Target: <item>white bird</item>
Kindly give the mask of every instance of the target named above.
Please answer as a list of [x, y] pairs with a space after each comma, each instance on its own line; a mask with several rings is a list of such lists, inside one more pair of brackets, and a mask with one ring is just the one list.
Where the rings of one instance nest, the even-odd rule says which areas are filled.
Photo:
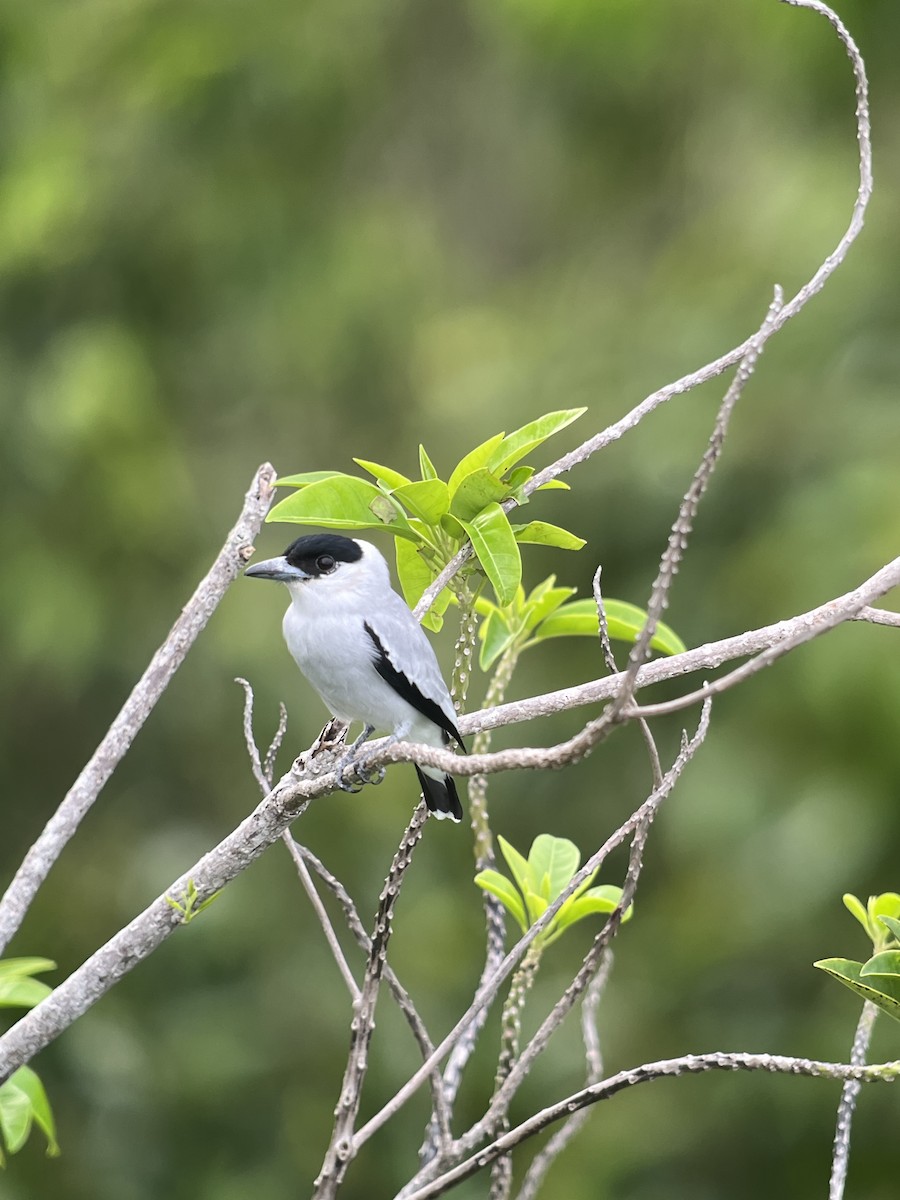
[[[332, 534], [300, 536], [281, 556], [247, 567], [246, 576], [285, 582], [292, 598], [282, 623], [285, 641], [300, 670], [335, 717], [345, 722], [362, 721], [366, 728], [349, 750], [355, 751], [375, 729], [390, 731], [392, 738], [443, 748], [453, 739], [465, 750], [456, 725], [456, 713], [430, 641], [400, 595], [392, 589], [387, 563], [376, 547], [365, 541]], [[461, 821], [462, 810], [453, 777], [439, 769], [415, 764], [427, 807], [438, 817]], [[350, 760], [349, 754], [337, 768], [340, 781]]]

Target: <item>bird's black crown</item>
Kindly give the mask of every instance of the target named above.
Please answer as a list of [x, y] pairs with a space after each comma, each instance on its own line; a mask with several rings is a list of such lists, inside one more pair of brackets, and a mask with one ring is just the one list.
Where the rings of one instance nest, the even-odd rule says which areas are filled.
[[290, 564], [303, 570], [311, 576], [325, 573], [319, 565], [319, 560], [331, 558], [335, 562], [356, 562], [362, 557], [362, 549], [353, 539], [335, 534], [315, 534], [303, 536], [295, 540], [285, 551], [285, 557]]

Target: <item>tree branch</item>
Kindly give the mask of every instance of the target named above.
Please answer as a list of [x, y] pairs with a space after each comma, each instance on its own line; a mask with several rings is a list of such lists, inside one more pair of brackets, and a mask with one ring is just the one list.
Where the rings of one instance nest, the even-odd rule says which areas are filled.
[[25, 857], [0, 903], [0, 955], [6, 948], [51, 869], [124, 755], [231, 583], [254, 553], [252, 544], [274, 496], [275, 469], [267, 463], [259, 467], [245, 497], [243, 509], [206, 576], [201, 581], [92, 756]]
[[657, 1079], [716, 1070], [747, 1070], [848, 1080], [893, 1082], [900, 1074], [900, 1060], [868, 1067], [841, 1064], [775, 1055], [757, 1055], [738, 1053], [714, 1052], [650, 1063], [618, 1073], [599, 1083], [583, 1089], [544, 1109], [433, 1181], [409, 1194], [408, 1200], [431, 1200], [480, 1170], [556, 1121], [590, 1105], [609, 1098], [624, 1089]]
[[332, 1200], [356, 1151], [352, 1130], [359, 1110], [362, 1089], [368, 1066], [368, 1052], [375, 1024], [374, 1013], [385, 965], [393, 912], [403, 879], [429, 814], [423, 799], [417, 806], [397, 851], [380, 897], [365, 977], [351, 1026], [351, 1042], [330, 1143], [313, 1191], [314, 1200]]
[[[843, 1200], [849, 1160], [851, 1127], [861, 1084], [859, 1079], [851, 1078], [845, 1080], [837, 1113], [831, 1173], [829, 1184], [829, 1200]], [[865, 1064], [872, 1032], [880, 1009], [870, 1001], [865, 1001], [855, 1033], [850, 1060], [852, 1065], [859, 1066]]]

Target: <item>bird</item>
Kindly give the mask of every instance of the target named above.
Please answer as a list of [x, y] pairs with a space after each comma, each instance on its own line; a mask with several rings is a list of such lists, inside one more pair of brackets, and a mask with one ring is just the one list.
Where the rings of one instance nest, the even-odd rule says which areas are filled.
[[[292, 599], [283, 619], [283, 633], [288, 649], [300, 669], [335, 718], [347, 723], [362, 721], [365, 727], [338, 766], [338, 782], [348, 791], [342, 777], [356, 750], [376, 729], [389, 731], [393, 741], [407, 740], [441, 748], [455, 742], [466, 751], [457, 727], [455, 709], [430, 641], [401, 596], [392, 587], [387, 563], [378, 549], [368, 541], [327, 533], [301, 536], [289, 545], [283, 555], [248, 566], [243, 574], [250, 577], [285, 583]], [[441, 769], [414, 764], [428, 809], [438, 818], [460, 822], [463, 812], [453, 777]]]

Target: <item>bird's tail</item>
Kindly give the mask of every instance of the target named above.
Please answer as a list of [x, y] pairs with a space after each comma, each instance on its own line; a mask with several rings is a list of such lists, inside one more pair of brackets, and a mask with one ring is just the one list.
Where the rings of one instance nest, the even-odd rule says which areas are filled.
[[453, 777], [447, 773], [434, 778], [424, 772], [418, 765], [414, 764], [428, 809], [439, 819], [450, 819], [458, 823], [462, 818], [462, 808]]

